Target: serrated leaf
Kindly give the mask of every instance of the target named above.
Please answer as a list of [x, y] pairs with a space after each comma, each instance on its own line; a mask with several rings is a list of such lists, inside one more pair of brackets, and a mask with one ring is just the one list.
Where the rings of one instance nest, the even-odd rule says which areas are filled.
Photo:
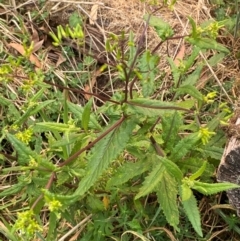
[[135, 199], [137, 199], [148, 194], [154, 190], [156, 186], [160, 183], [163, 177], [165, 169], [164, 165], [161, 163], [160, 163], [156, 166], [155, 166], [151, 173], [146, 177], [142, 187], [140, 188], [139, 192], [135, 197]]
[[[191, 68], [192, 67], [196, 59], [197, 58], [198, 58], [200, 50], [199, 48], [195, 46], [193, 49], [193, 50], [190, 56], [185, 60], [184, 61], [185, 70], [188, 71], [190, 67]], [[198, 69], [202, 69], [203, 66], [200, 64], [196, 69], [196, 70]], [[190, 75], [192, 74], [188, 75], [188, 76], [192, 76]]]
[[152, 95], [154, 93], [155, 89], [154, 75], [152, 72], [148, 74], [150, 75], [142, 78], [144, 79], [141, 82], [142, 87], [142, 91], [143, 97], [147, 97]]
[[145, 14], [143, 17], [146, 22], [149, 18], [148, 24], [153, 27], [166, 28], [171, 28], [170, 24], [164, 21], [160, 18], [152, 15], [150, 16], [149, 14]]
[[53, 131], [64, 132], [74, 132], [79, 131], [79, 128], [68, 124], [52, 122], [44, 122], [40, 123], [36, 123], [34, 130], [42, 132], [47, 131]]
[[185, 137], [177, 144], [173, 150], [169, 159], [175, 161], [175, 162], [179, 160], [185, 156], [191, 149], [194, 145], [200, 138], [198, 135], [198, 133], [193, 133]]
[[59, 173], [58, 172], [57, 179], [57, 186], [59, 186], [63, 184], [69, 180], [69, 178], [72, 178], [72, 176], [70, 176], [70, 174], [64, 170], [62, 171]]
[[52, 212], [50, 212], [49, 216], [49, 220], [48, 231], [46, 241], [50, 241], [55, 240], [56, 236], [56, 232], [57, 218], [56, 214]]
[[209, 195], [218, 193], [219, 192], [224, 191], [235, 188], [240, 188], [240, 186], [236, 184], [224, 182], [225, 183], [205, 183], [197, 181], [194, 181], [194, 186], [193, 184], [192, 189], [194, 189], [201, 193], [205, 195]]
[[174, 82], [174, 86], [176, 87], [179, 81], [181, 74], [178, 68], [174, 62], [172, 58], [167, 58], [168, 61], [170, 65], [173, 78]]
[[88, 129], [88, 127], [90, 119], [91, 110], [93, 99], [92, 97], [85, 106], [83, 111], [81, 125], [82, 123], [82, 127], [86, 132]]
[[177, 197], [178, 191], [177, 184], [174, 178], [175, 177], [170, 176], [165, 170], [164, 173], [160, 183], [158, 184], [156, 192], [157, 194], [158, 200], [162, 208], [167, 221], [172, 226], [177, 230], [179, 231], [179, 228], [177, 227], [179, 223], [179, 213], [177, 203]]
[[6, 197], [10, 195], [17, 194], [15, 193], [20, 193], [21, 190], [27, 186], [28, 183], [29, 185], [29, 180], [24, 181], [20, 180], [22, 181], [18, 183], [13, 185], [10, 187], [4, 190], [1, 190], [0, 195], [0, 197]]
[[209, 146], [205, 145], [203, 151], [203, 155], [206, 157], [210, 157], [216, 160], [220, 160], [222, 156], [223, 152], [223, 148], [215, 146]]
[[103, 172], [114, 159], [123, 151], [127, 144], [131, 136], [133, 130], [135, 126], [135, 122], [131, 120], [125, 120], [115, 129], [111, 132], [103, 139], [96, 144], [92, 151], [92, 153], [88, 161], [88, 163], [85, 177], [80, 181], [79, 185], [74, 194], [74, 196], [82, 196], [96, 181]]
[[145, 51], [142, 55], [139, 61], [138, 66], [141, 72], [141, 79], [142, 91], [143, 97], [147, 97], [152, 95], [156, 87], [155, 82], [156, 67], [159, 61], [159, 57], [150, 53], [150, 51]]
[[118, 186], [126, 182], [134, 177], [139, 175], [147, 171], [151, 166], [148, 160], [142, 159], [142, 160], [135, 162], [129, 162], [125, 163], [116, 170], [116, 172], [107, 183], [106, 188], [108, 189], [113, 186]]
[[55, 171], [57, 167], [50, 161], [42, 157], [40, 158], [39, 158], [36, 160], [38, 164], [38, 166], [43, 167], [47, 169], [46, 171], [48, 172], [51, 171]]
[[[190, 188], [189, 188], [191, 193], [190, 197], [186, 199], [187, 198], [182, 199], [182, 203], [186, 214], [194, 229], [200, 237], [203, 237], [201, 226], [200, 214], [198, 208], [196, 199], [193, 194]], [[184, 190], [180, 191], [183, 192], [183, 191]], [[186, 190], [186, 187], [185, 188]], [[182, 194], [181, 195], [182, 197]]]
[[[84, 108], [78, 105], [74, 104], [70, 102], [67, 102], [68, 107], [71, 112], [76, 116], [76, 119], [82, 120], [82, 116], [83, 114]], [[90, 128], [98, 130], [102, 130], [102, 128], [100, 124], [98, 122], [93, 113], [90, 116], [90, 120], [88, 125]]]
[[214, 66], [223, 60], [223, 58], [227, 55], [223, 53], [216, 53], [218, 54], [214, 54], [209, 60], [208, 58], [208, 62], [210, 66]]
[[171, 177], [175, 178], [176, 181], [180, 183], [183, 178], [183, 174], [182, 172], [176, 164], [170, 160], [166, 158], [160, 158], [161, 161], [165, 167], [167, 172], [171, 175]]
[[163, 129], [162, 137], [164, 141], [164, 147], [167, 151], [171, 152], [174, 148], [177, 142], [178, 143], [180, 139], [180, 138], [178, 134], [179, 130], [183, 123], [181, 114], [179, 112], [175, 111], [176, 112], [169, 112], [164, 115], [161, 117], [162, 121], [162, 131]]
[[0, 96], [0, 102], [1, 106], [5, 105], [3, 106], [8, 106], [12, 104], [12, 102], [6, 98], [2, 96]]
[[200, 101], [203, 101], [203, 96], [200, 91], [197, 90], [197, 88], [191, 85], [184, 85], [182, 86], [181, 86], [175, 91], [179, 94], [188, 94], [193, 97]]
[[59, 201], [64, 205], [69, 206], [69, 202], [70, 204], [72, 200], [73, 201], [74, 196], [72, 195], [63, 195], [52, 193], [48, 190], [46, 189], [41, 189], [41, 190], [44, 195], [44, 197], [48, 199], [49, 200], [53, 200], [55, 199]]
[[127, 102], [127, 113], [132, 114], [140, 114], [144, 116], [155, 117], [161, 115], [170, 111], [178, 110], [181, 111], [190, 111], [187, 109], [185, 109], [178, 106], [177, 104], [170, 102], [155, 100], [150, 100], [146, 98], [141, 98], [137, 99], [137, 98]]
[[32, 158], [36, 159], [40, 159], [41, 158], [24, 143], [17, 139], [15, 136], [8, 133], [7, 136], [7, 137], [12, 145], [14, 146], [14, 148], [18, 154], [18, 163], [21, 165], [28, 164], [30, 159]]
[[200, 48], [201, 49], [212, 49], [225, 53], [229, 53], [230, 51], [225, 47], [221, 44], [220, 44], [214, 40], [209, 38], [197, 38], [188, 37], [184, 38], [190, 43]]
[[[169, 24], [161, 19], [161, 18], [154, 16], [149, 16], [149, 14], [145, 14], [143, 18], [144, 18], [144, 20], [148, 21], [148, 24], [153, 27], [154, 27], [158, 35], [158, 36], [164, 40], [167, 38], [172, 36], [174, 32]], [[149, 18], [149, 22], [148, 20]]]
[[188, 85], [190, 85], [194, 86], [196, 84], [200, 77], [202, 70], [203, 66], [201, 65], [199, 65], [191, 74], [187, 75], [186, 79], [183, 80], [180, 86], [180, 87]]

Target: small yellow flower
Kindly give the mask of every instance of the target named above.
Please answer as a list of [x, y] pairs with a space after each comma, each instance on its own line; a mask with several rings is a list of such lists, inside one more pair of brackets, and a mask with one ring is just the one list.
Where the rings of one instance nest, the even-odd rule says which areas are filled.
[[198, 135], [200, 137], [203, 144], [204, 145], [206, 145], [209, 141], [209, 140], [212, 136], [216, 134], [217, 133], [213, 132], [209, 131], [209, 130], [208, 128], [200, 127]]
[[59, 210], [62, 206], [62, 204], [60, 203], [61, 202], [55, 199], [54, 199], [48, 203], [49, 209], [51, 212], [58, 212]]
[[34, 168], [39, 166], [38, 165], [38, 164], [33, 157], [30, 156], [29, 166]]
[[14, 225], [17, 230], [21, 231], [22, 234], [27, 236], [28, 237], [33, 237], [36, 232], [38, 231], [42, 231], [42, 227], [38, 224], [34, 216], [34, 214], [32, 210], [27, 210], [27, 211], [16, 214], [18, 215], [18, 219], [16, 221], [15, 225]]
[[17, 138], [18, 139], [23, 142], [27, 144], [30, 142], [33, 134], [33, 131], [30, 129], [29, 129], [25, 130], [26, 131], [16, 133], [15, 135]]

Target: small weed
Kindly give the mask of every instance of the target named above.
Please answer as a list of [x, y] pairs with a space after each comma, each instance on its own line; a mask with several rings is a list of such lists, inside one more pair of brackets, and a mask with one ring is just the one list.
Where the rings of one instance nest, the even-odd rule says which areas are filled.
[[[24, 51], [20, 51], [19, 45], [12, 45], [21, 55], [10, 53], [5, 47], [1, 54], [0, 81], [1, 127], [0, 162], [3, 167], [1, 177], [4, 184], [0, 196], [7, 207], [13, 210], [10, 217], [7, 212], [2, 212], [0, 232], [10, 240], [67, 240], [76, 235], [74, 240], [117, 240], [128, 241], [137, 239], [146, 240], [207, 240], [208, 233], [202, 228], [200, 208], [198, 202], [197, 195], [210, 195], [239, 186], [231, 183], [214, 183], [213, 178], [217, 163], [221, 158], [225, 141], [224, 134], [220, 126], [228, 121], [232, 114], [227, 102], [227, 92], [224, 98], [219, 98], [218, 91], [210, 86], [200, 92], [196, 85], [206, 63], [198, 55], [210, 50], [215, 53], [208, 61], [212, 67], [216, 65], [230, 52], [227, 48], [216, 41], [219, 31], [223, 26], [223, 22], [209, 22], [200, 26], [190, 17], [191, 33], [184, 36], [175, 36], [171, 26], [158, 17], [148, 14], [143, 17], [146, 24], [155, 30], [160, 39], [153, 50], [144, 49], [145, 28], [138, 42], [133, 33], [109, 34], [106, 39], [104, 48], [106, 56], [100, 63], [99, 57], [91, 51], [76, 55], [76, 48], [81, 49], [86, 41], [82, 19], [73, 14], [69, 25], [63, 26], [59, 25], [56, 30], [49, 33], [56, 48], [64, 59], [61, 63], [63, 70], [60, 74], [53, 67], [44, 72], [34, 57], [34, 45], [28, 33], [24, 36], [18, 35]], [[172, 78], [164, 90], [166, 72], [159, 67], [161, 57], [155, 53], [160, 47], [177, 39], [185, 40], [192, 46], [189, 54], [177, 61], [167, 56]], [[120, 86], [118, 90], [92, 92], [97, 77], [107, 72], [114, 73], [115, 83]], [[235, 228], [237, 222], [233, 217], [228, 223], [229, 227]], [[66, 40], [74, 41], [75, 49], [65, 45]], [[171, 9], [176, 1], [164, 1]], [[105, 89], [113, 89], [112, 81]]]

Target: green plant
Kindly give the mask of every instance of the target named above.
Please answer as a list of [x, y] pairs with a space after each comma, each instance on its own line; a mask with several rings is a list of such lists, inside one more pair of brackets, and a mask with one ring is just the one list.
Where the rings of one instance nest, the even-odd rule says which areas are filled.
[[[193, 191], [208, 195], [239, 186], [228, 183], [216, 184], [210, 182], [214, 169], [214, 160], [219, 160], [222, 154], [222, 142], [217, 141], [223, 137], [223, 133], [219, 128], [220, 123], [229, 119], [229, 108], [211, 105], [216, 95], [211, 92], [201, 93], [195, 86], [203, 67], [201, 63], [192, 73], [188, 73], [200, 51], [211, 49], [227, 54], [229, 50], [215, 41], [216, 33], [223, 24], [211, 23], [204, 27], [198, 27], [193, 20], [189, 19], [193, 30], [189, 36], [173, 36], [173, 31], [170, 26], [160, 19], [146, 14], [145, 19], [157, 32], [161, 40], [153, 51], [147, 50], [141, 51], [143, 36], [139, 44], [135, 43], [133, 33], [118, 36], [113, 34], [106, 40], [106, 52], [114, 56], [114, 62], [101, 65], [102, 72], [107, 66], [117, 73], [117, 80], [123, 87], [123, 91], [117, 92], [110, 97], [78, 90], [82, 94], [93, 96], [84, 107], [68, 101], [65, 95], [51, 94], [51, 87], [75, 92], [74, 89], [44, 80], [44, 75], [41, 71], [35, 72], [33, 68], [25, 69], [25, 74], [35, 81], [30, 81], [24, 91], [15, 91], [20, 95], [25, 94], [25, 102], [18, 110], [7, 93], [0, 98], [4, 113], [9, 113], [9, 119], [2, 124], [1, 150], [11, 150], [18, 157], [11, 156], [18, 164], [3, 168], [3, 173], [16, 176], [10, 186], [0, 193], [0, 197], [13, 197], [19, 193], [23, 195], [28, 205], [14, 218], [12, 232], [22, 240], [32, 240], [37, 237], [43, 240], [60, 240], [67, 228], [57, 229], [60, 222], [66, 220], [75, 226], [81, 219], [88, 217], [84, 223], [87, 227], [81, 240], [105, 240], [111, 237], [116, 240], [132, 240], [133, 235], [147, 241], [144, 230], [149, 230], [154, 225], [165, 226], [169, 224], [175, 230], [179, 231], [179, 206], [183, 207], [185, 213], [197, 234], [203, 236], [197, 202]], [[162, 44], [177, 38], [184, 38], [193, 45], [192, 53], [178, 65], [169, 57], [173, 79], [166, 96], [156, 84], [161, 73], [158, 67], [159, 58], [155, 53]], [[84, 37], [80, 24], [74, 28], [58, 26], [57, 34], [51, 33], [55, 46], [61, 46], [63, 39], [68, 37], [80, 39], [79, 45], [84, 43]], [[8, 78], [12, 76], [10, 65], [2, 70], [2, 76]], [[50, 225], [44, 230], [44, 221], [39, 217], [46, 214]], [[163, 241], [166, 235], [154, 229], [153, 234]], [[103, 103], [94, 113], [95, 97]], [[152, 202], [156, 210], [145, 207], [144, 202]], [[217, 112], [214, 117], [210, 114], [209, 108]], [[156, 91], [160, 92], [159, 97], [153, 97]], [[105, 125], [101, 116], [107, 120]], [[7, 158], [4, 151], [0, 153]], [[91, 217], [93, 222], [87, 223]], [[29, 58], [30, 52], [24, 57]], [[215, 58], [212, 64], [217, 64]], [[7, 88], [8, 83], [2, 83]], [[139, 92], [134, 86], [139, 86]]]

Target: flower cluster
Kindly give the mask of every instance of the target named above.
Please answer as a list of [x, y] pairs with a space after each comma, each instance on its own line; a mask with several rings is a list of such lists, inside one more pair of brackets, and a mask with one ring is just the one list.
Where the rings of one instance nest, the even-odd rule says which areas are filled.
[[32, 238], [37, 231], [42, 231], [42, 226], [41, 228], [34, 217], [34, 214], [32, 210], [27, 210], [27, 211], [16, 214], [18, 215], [18, 218], [14, 226], [16, 230], [20, 231], [22, 235], [28, 238]]
[[49, 210], [52, 212], [58, 212], [59, 210], [62, 206], [61, 202], [55, 199], [51, 200], [48, 204]]
[[209, 141], [209, 140], [212, 136], [213, 135], [217, 134], [214, 132], [209, 131], [209, 130], [208, 128], [200, 127], [198, 134], [198, 135], [201, 139], [202, 142], [205, 146]]
[[33, 134], [33, 131], [30, 129], [26, 129], [25, 131], [19, 132], [14, 135], [18, 138], [16, 139], [18, 139], [23, 142], [27, 144], [30, 142]]

